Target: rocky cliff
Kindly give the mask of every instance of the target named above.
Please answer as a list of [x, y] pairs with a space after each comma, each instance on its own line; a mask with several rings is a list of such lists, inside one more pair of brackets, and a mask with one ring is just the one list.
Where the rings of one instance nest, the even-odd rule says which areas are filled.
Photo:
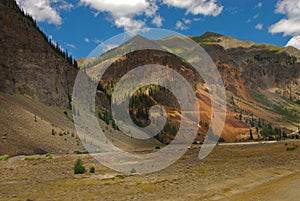
[[68, 63], [66, 59], [61, 56], [49, 43], [47, 38], [38, 28], [36, 24], [31, 17], [24, 14], [17, 5], [15, 1], [9, 0], [1, 0], [0, 5], [0, 25], [1, 29], [0, 36], [0, 78], [1, 80], [0, 91], [12, 94], [17, 93], [33, 97], [46, 104], [64, 107], [70, 107], [71, 96], [73, 83], [74, 82], [77, 70]]

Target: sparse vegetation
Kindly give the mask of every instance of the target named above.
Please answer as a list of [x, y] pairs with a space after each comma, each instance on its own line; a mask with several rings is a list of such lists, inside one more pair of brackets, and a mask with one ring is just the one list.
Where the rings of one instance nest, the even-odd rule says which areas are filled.
[[116, 175], [116, 178], [123, 179], [127, 178], [126, 177], [125, 175]]
[[296, 147], [287, 147], [286, 150], [288, 151], [292, 151], [296, 150]]
[[9, 156], [7, 155], [3, 155], [1, 156], [0, 157], [0, 161], [5, 161], [9, 160]]
[[79, 154], [77, 155], [84, 154], [89, 154], [89, 152], [87, 151], [81, 151], [78, 150], [74, 151], [74, 154]]
[[46, 160], [49, 160], [53, 158], [52, 154], [48, 153], [47, 155], [46, 153]]
[[27, 157], [23, 160], [28, 161], [35, 161], [42, 160], [42, 158], [40, 157]]

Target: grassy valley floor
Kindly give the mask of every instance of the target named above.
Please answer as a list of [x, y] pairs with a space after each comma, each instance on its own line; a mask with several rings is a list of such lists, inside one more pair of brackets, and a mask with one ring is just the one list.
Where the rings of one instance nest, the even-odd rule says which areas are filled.
[[[155, 173], [143, 175], [123, 175], [107, 168], [98, 163], [90, 155], [55, 155], [51, 158], [44, 156], [19, 156], [11, 158], [7, 161], [0, 161], [0, 200], [127, 200], [224, 200], [228, 201], [247, 200], [261, 200], [265, 201], [284, 200], [297, 201], [300, 195], [300, 141], [284, 141], [276, 143], [268, 144], [257, 144], [224, 146], [218, 145], [206, 160], [199, 161], [197, 157], [197, 148], [191, 150], [176, 163], [164, 170]], [[87, 173], [80, 175], [73, 175], [73, 166], [75, 161], [78, 157], [82, 158], [84, 166], [88, 169], [93, 166], [97, 169], [95, 174]]]

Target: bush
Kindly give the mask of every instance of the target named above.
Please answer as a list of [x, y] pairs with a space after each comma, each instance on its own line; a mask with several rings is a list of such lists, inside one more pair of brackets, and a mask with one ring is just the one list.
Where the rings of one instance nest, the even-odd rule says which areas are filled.
[[55, 135], [56, 133], [54, 129], [52, 127], [52, 135]]
[[296, 147], [287, 147], [286, 151], [287, 150], [288, 151], [292, 151], [296, 150]]
[[0, 161], [6, 161], [10, 158], [9, 157], [8, 155], [2, 155], [4, 156], [0, 156]]
[[127, 178], [126, 177], [125, 175], [116, 175], [116, 178], [123, 179]]
[[81, 154], [89, 154], [89, 152], [87, 151], [80, 151], [76, 150], [75, 152], [74, 150], [74, 154], [80, 155]]
[[35, 161], [40, 160], [43, 158], [39, 157], [27, 157], [23, 160], [28, 161]]
[[48, 153], [47, 155], [46, 153], [46, 160], [49, 160], [53, 158], [52, 154]]
[[95, 167], [92, 166], [92, 168], [91, 166], [89, 172], [91, 173], [95, 173]]
[[132, 168], [130, 172], [132, 174], [136, 173], [136, 169], [134, 168]]
[[74, 174], [83, 174], [85, 172], [85, 168], [84, 167], [81, 159], [79, 158], [78, 158], [75, 163], [74, 166]]
[[155, 146], [155, 149], [160, 149], [160, 146]]

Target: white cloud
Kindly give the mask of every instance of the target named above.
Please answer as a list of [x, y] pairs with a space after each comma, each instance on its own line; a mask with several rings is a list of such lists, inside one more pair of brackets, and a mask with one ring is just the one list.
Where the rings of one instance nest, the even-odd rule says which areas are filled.
[[95, 38], [93, 41], [94, 43], [98, 44], [102, 42], [102, 40], [100, 39]]
[[[128, 1], [120, 0], [80, 0], [80, 4], [85, 6], [89, 6], [90, 8], [94, 9], [98, 12], [106, 12], [110, 14], [114, 23], [118, 28], [122, 28], [126, 31], [131, 31], [136, 29], [145, 28], [145, 22], [143, 21], [134, 19], [134, 17], [144, 14], [148, 17], [154, 17], [159, 7], [156, 4], [156, 0], [126, 0]], [[156, 19], [155, 23], [158, 22], [157, 19]]]
[[252, 19], [257, 19], [258, 18], [260, 14], [258, 13], [252, 17], [254, 18]]
[[134, 32], [135, 30], [145, 28], [145, 22], [140, 20], [135, 20], [129, 17], [122, 17], [115, 19], [115, 25], [119, 28], [124, 28], [125, 31], [130, 32]]
[[279, 33], [283, 33], [284, 36], [290, 35], [292, 36], [296, 35], [300, 33], [300, 0], [279, 0], [276, 5], [276, 9], [275, 12], [277, 13], [286, 15], [286, 18], [282, 19], [276, 23], [272, 25], [269, 29], [269, 32], [273, 34]]
[[101, 49], [105, 52], [107, 52], [107, 51], [117, 47], [120, 45], [112, 44], [102, 44], [103, 48]]
[[262, 23], [258, 23], [255, 27], [255, 29], [260, 30], [264, 29], [263, 28], [263, 24]]
[[159, 15], [157, 15], [153, 18], [152, 23], [152, 24], [156, 25], [154, 26], [161, 27], [163, 24], [163, 18]]
[[121, 0], [79, 0], [82, 5], [88, 6], [98, 11], [104, 12], [108, 12], [113, 16], [116, 18], [127, 16], [132, 16], [145, 12], [146, 10], [150, 5], [149, 1], [143, 0], [125, 0], [127, 1]]
[[46, 22], [50, 24], [61, 25], [62, 23], [62, 19], [59, 12], [60, 10], [64, 10], [69, 11], [73, 8], [73, 4], [68, 2], [65, 0], [16, 0], [17, 4], [27, 13], [31, 15], [36, 21], [41, 22]]
[[84, 40], [86, 43], [90, 43], [90, 39], [89, 38], [85, 38]]
[[259, 3], [255, 6], [258, 8], [262, 7], [263, 5], [263, 3], [261, 2], [257, 2]]
[[188, 28], [183, 22], [179, 21], [177, 21], [175, 27], [175, 29], [180, 30], [187, 30]]
[[[181, 8], [186, 10], [186, 14], [190, 13], [194, 15], [209, 15], [216, 16], [220, 14], [223, 10], [223, 6], [219, 5], [216, 0], [152, 0], [80, 0], [80, 5], [89, 7], [93, 9], [97, 15], [101, 12], [105, 12], [109, 14], [111, 18], [109, 20], [114, 23], [117, 28], [122, 28], [126, 31], [130, 31], [136, 29], [142, 28], [146, 28], [146, 21], [150, 18], [152, 23], [158, 27], [161, 27], [163, 23], [163, 19], [157, 12], [161, 3], [173, 7]], [[144, 15], [146, 18], [143, 20], [138, 20], [134, 17]], [[190, 22], [183, 22], [186, 24], [190, 24]]]
[[194, 15], [202, 15], [209, 16], [207, 15], [217, 16], [222, 12], [223, 8], [224, 7], [218, 4], [217, 5], [217, 0], [162, 0], [164, 4], [174, 7], [184, 9], [186, 9], [186, 14], [188, 14], [190, 13]]
[[191, 24], [191, 20], [189, 19], [183, 18], [183, 22], [186, 24]]
[[70, 48], [75, 49], [77, 47], [73, 44], [64, 42], [64, 45]]
[[65, 0], [53, 0], [53, 2], [55, 2], [59, 3], [58, 7], [59, 9], [69, 11], [74, 7], [72, 3], [70, 3]]
[[270, 27], [269, 31], [274, 34], [279, 33], [283, 33], [284, 37], [285, 36], [291, 35], [292, 36], [297, 34], [300, 33], [300, 19], [296, 18], [294, 19], [283, 19], [278, 22]]
[[150, 17], [154, 16], [159, 8], [156, 4], [156, 1], [154, 0], [150, 0], [152, 1], [148, 1], [149, 5], [145, 11], [146, 16]]
[[50, 24], [61, 25], [62, 23], [62, 18], [61, 18], [59, 13], [54, 7], [51, 3], [55, 3], [57, 1], [45, 0], [16, 0], [18, 5], [27, 13], [31, 15], [33, 18], [39, 22], [46, 22]]
[[286, 48], [288, 46], [292, 46], [298, 49], [299, 51], [300, 49], [300, 35], [296, 35], [298, 36], [295, 36], [292, 38], [290, 40], [286, 45]]
[[193, 18], [193, 21], [200, 21], [202, 19], [200, 18]]

